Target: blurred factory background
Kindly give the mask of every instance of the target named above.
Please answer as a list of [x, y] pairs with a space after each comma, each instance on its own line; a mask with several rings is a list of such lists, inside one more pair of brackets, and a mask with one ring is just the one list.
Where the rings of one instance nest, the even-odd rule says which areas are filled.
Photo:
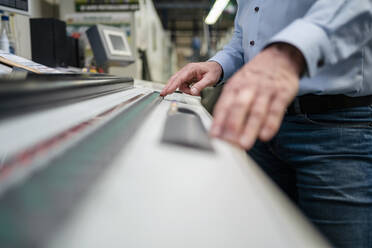
[[[178, 69], [190, 61], [202, 61], [207, 59], [226, 44], [232, 34], [233, 22], [236, 10], [236, 0], [229, 1], [222, 14], [215, 24], [211, 25], [205, 24], [205, 20], [215, 1], [211, 0], [158, 0], [116, 1], [46, 0], [29, 1], [30, 9], [29, 16], [14, 14], [14, 27], [17, 44], [16, 54], [26, 58], [32, 59], [31, 38], [28, 22], [30, 18], [54, 18], [66, 22], [68, 35], [78, 38], [84, 48], [84, 67], [92, 66], [93, 55], [89, 49], [89, 43], [85, 37], [85, 31], [91, 26], [98, 23], [108, 25], [119, 26], [126, 30], [132, 50], [135, 54], [135, 63], [125, 68], [117, 67], [108, 68], [109, 73], [117, 75], [133, 76], [135, 78], [152, 80], [158, 82], [164, 82]], [[109, 8], [110, 4], [118, 5], [122, 4], [124, 8]], [[133, 6], [129, 9], [125, 5]]]

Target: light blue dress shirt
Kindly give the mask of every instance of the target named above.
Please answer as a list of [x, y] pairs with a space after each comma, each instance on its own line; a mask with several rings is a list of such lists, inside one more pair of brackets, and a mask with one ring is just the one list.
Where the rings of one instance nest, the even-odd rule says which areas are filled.
[[234, 34], [229, 44], [227, 45], [211, 59], [222, 65], [225, 81], [243, 65], [248, 62], [268, 45], [277, 42], [286, 42], [298, 48], [303, 54], [307, 63], [307, 73], [300, 83], [299, 95], [309, 94], [309, 93], [321, 95], [328, 94], [344, 94], [350, 96], [372, 95], [372, 0], [238, 0], [238, 9], [235, 21]]

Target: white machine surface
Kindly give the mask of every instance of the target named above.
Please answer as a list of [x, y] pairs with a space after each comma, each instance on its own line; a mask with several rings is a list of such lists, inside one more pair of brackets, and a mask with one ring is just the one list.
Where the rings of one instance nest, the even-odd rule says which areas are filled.
[[[144, 248], [186, 248], [267, 247], [286, 248], [327, 247], [329, 246], [296, 209], [247, 156], [244, 151], [218, 140], [211, 140], [212, 152], [184, 146], [162, 143], [165, 123], [169, 115], [169, 109], [174, 105], [191, 110], [199, 115], [207, 130], [211, 123], [211, 117], [201, 105], [199, 98], [178, 94], [173, 94], [158, 102], [123, 147], [119, 147], [119, 152], [112, 161], [70, 210], [63, 222], [54, 228], [52, 233], [43, 239], [43, 246], [56, 248], [109, 247]], [[143, 95], [138, 101], [156, 89], [156, 85], [137, 81], [137, 86], [133, 89], [22, 117], [17, 117], [0, 123], [0, 153], [14, 154], [23, 149], [81, 122], [85, 121], [139, 93]], [[102, 123], [110, 122], [116, 115], [132, 106], [135, 101], [105, 120], [93, 126], [73, 141], [85, 138], [88, 134], [105, 127]], [[63, 156], [72, 142], [67, 142], [52, 156]], [[34, 172], [22, 174], [24, 182], [33, 176]], [[15, 187], [12, 181], [2, 185], [0, 179], [0, 187]], [[33, 127], [33, 133], [26, 127]], [[8, 145], [2, 140], [9, 140]], [[184, 132], [180, 126], [179, 132]]]

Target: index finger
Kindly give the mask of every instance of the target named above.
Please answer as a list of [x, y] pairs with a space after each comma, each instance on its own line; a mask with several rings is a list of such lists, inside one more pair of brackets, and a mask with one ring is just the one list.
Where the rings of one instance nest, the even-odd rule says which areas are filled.
[[160, 94], [162, 96], [164, 96], [168, 94], [168, 89], [173, 82], [176, 77], [178, 73], [175, 74], [169, 79], [167, 83], [162, 90]]
[[172, 83], [171, 83], [167, 89], [167, 93], [169, 94], [172, 93], [179, 87], [183, 84], [189, 84], [193, 83], [193, 80], [194, 76], [192, 72], [188, 71], [184, 71], [177, 76], [175, 78]]

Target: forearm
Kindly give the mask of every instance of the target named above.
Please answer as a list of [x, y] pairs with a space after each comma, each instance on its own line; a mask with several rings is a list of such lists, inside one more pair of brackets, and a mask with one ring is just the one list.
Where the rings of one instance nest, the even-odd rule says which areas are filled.
[[323, 66], [334, 65], [348, 58], [361, 49], [368, 41], [372, 39], [372, 0], [336, 0], [332, 1], [326, 0], [318, 0], [312, 7], [304, 17], [295, 21], [269, 40], [267, 45], [274, 43], [281, 42], [287, 43], [298, 48], [304, 56], [306, 63], [306, 70], [309, 76], [315, 76]]

